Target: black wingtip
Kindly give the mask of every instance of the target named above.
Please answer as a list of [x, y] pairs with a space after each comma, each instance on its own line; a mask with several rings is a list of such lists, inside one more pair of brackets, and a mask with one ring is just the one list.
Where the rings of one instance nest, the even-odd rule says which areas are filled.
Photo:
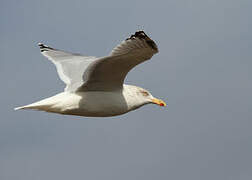
[[149, 38], [145, 33], [143, 30], [139, 30], [141, 31], [136, 31], [135, 34], [132, 35], [128, 38], [126, 40], [137, 38], [141, 39], [148, 38]]
[[144, 40], [145, 40], [148, 45], [153, 49], [157, 51], [158, 51], [158, 50], [157, 46], [153, 40], [149, 38], [143, 30], [139, 30], [141, 31], [136, 31], [135, 34], [131, 35], [130, 37], [126, 39], [126, 41], [132, 39], [130, 40], [137, 38]]
[[38, 45], [40, 49], [41, 53], [42, 52], [50, 50], [52, 50], [54, 49], [46, 45], [44, 45], [44, 44], [39, 42]]

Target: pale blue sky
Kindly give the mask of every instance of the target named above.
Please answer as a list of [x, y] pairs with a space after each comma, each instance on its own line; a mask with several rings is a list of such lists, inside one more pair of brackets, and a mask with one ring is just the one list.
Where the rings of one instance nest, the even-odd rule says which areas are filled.
[[[70, 1], [48, 0], [1, 0], [0, 5], [0, 78], [1, 82], [0, 105], [0, 180], [84, 179], [93, 180], [101, 179], [106, 180], [165, 180], [169, 179], [176, 180], [186, 179], [191, 180], [252, 180], [252, 95], [252, 75], [251, 71], [252, 43], [252, 2], [248, 0], [214, 0], [124, 1], [94, 1], [74, 0]], [[33, 111], [13, 111], [14, 107], [30, 103], [55, 94], [63, 90], [64, 84], [59, 80], [54, 65], [41, 55], [36, 43], [43, 42], [53, 47], [87, 55], [102, 56], [107, 55], [113, 47], [139, 29], [143, 29], [158, 44], [160, 52], [149, 61], [137, 67], [128, 75], [126, 83], [137, 85], [149, 90], [153, 95], [168, 102], [167, 108], [150, 105], [121, 116], [110, 118], [90, 118], [59, 115]]]

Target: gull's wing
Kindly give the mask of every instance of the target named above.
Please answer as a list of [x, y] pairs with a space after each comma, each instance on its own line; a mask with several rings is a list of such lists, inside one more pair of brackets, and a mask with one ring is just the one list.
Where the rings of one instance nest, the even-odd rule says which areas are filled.
[[91, 63], [85, 71], [83, 77], [83, 82], [86, 82], [80, 87], [79, 87], [77, 91], [111, 91], [121, 89], [123, 85], [124, 80], [128, 72], [137, 65], [151, 58], [154, 54], [158, 52], [158, 48], [154, 41], [149, 38], [143, 31], [138, 31], [133, 35], [114, 48], [109, 56], [97, 59], [95, 62]]
[[79, 54], [70, 53], [52, 48], [45, 45], [41, 43], [39, 43], [40, 50], [43, 55], [53, 62], [56, 66], [56, 68], [60, 78], [66, 85], [65, 91], [74, 91], [78, 88], [83, 84], [83, 79], [82, 77], [85, 70], [88, 66], [91, 63], [95, 61], [96, 57], [90, 56], [83, 56]]

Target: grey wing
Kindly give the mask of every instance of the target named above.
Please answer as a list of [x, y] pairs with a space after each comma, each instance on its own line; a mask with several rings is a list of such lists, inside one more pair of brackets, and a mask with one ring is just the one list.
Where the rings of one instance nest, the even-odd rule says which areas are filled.
[[114, 48], [109, 56], [101, 58], [94, 62], [90, 64], [84, 73], [83, 78], [85, 82], [77, 91], [111, 91], [121, 89], [123, 85], [124, 80], [128, 72], [137, 65], [151, 58], [154, 54], [158, 52], [158, 48], [154, 41], [149, 38], [143, 31], [138, 31], [133, 35]]
[[65, 91], [74, 91], [81, 86], [84, 82], [82, 77], [84, 72], [90, 63], [94, 62], [97, 58], [92, 56], [83, 56], [79, 54], [70, 53], [52, 48], [41, 43], [37, 44], [39, 45], [41, 53], [55, 64], [58, 74], [61, 80], [66, 84]]

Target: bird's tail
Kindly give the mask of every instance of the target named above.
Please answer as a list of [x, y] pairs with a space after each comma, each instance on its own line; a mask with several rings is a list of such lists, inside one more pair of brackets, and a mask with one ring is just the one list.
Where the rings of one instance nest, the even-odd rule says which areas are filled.
[[27, 105], [14, 108], [14, 110], [21, 110], [26, 109], [41, 110], [46, 110], [48, 107], [48, 105], [43, 104], [45, 105], [43, 105], [38, 102], [37, 102], [35, 103], [34, 103]]
[[22, 106], [14, 108], [14, 110], [16, 110], [27, 109], [27, 106]]
[[58, 100], [57, 96], [53, 96], [53, 97], [48, 98], [35, 102], [34, 103], [23, 106], [18, 107], [14, 108], [14, 110], [31, 109], [36, 110], [49, 111], [53, 111], [54, 109], [53, 107], [57, 104]]

